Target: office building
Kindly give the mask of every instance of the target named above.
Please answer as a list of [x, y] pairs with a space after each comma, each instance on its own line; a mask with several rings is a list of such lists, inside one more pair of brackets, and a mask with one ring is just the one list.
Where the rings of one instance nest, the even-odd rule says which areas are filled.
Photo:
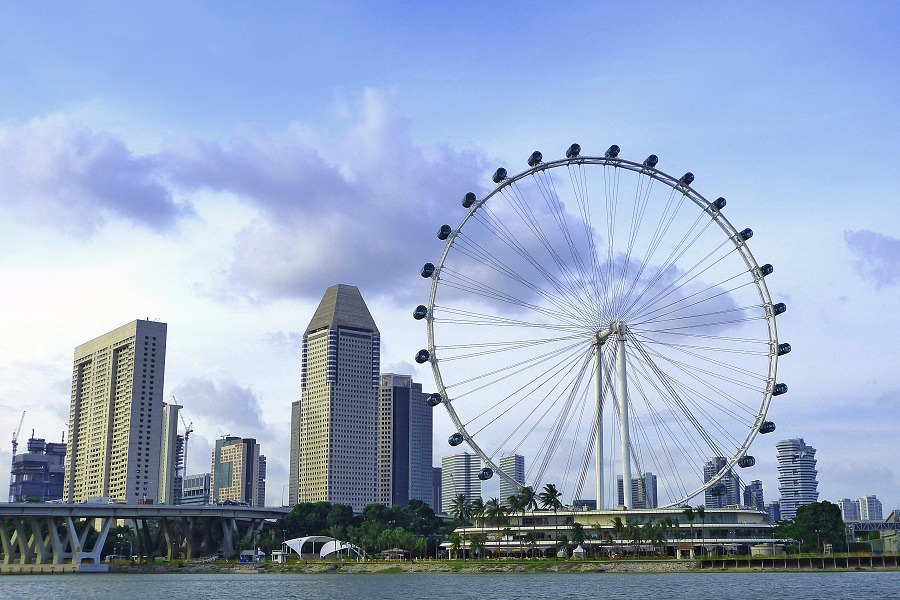
[[301, 396], [299, 403], [298, 430], [290, 436], [298, 445], [291, 448], [291, 464], [296, 464], [296, 471], [290, 472], [290, 485], [297, 488], [297, 502], [325, 501], [348, 505], [357, 511], [376, 501], [378, 465], [378, 412], [380, 361], [380, 334], [359, 291], [355, 286], [339, 284], [331, 287], [326, 291], [303, 336], [302, 351]]
[[299, 479], [299, 461], [300, 439], [300, 400], [292, 401], [291, 410], [290, 449], [289, 470], [288, 499], [287, 506], [295, 506], [299, 499], [299, 491], [298, 487]]
[[210, 473], [200, 473], [202, 474], [184, 475], [182, 482], [182, 492], [181, 505], [205, 505], [210, 504]]
[[[705, 508], [723, 508], [742, 504], [742, 489], [740, 479], [732, 469], [728, 469], [717, 482], [705, 490]], [[714, 457], [704, 465], [704, 482], [708, 482], [726, 468], [728, 460], [723, 457]]]
[[27, 444], [27, 453], [17, 453], [13, 458], [10, 485], [9, 502], [44, 502], [52, 500], [58, 500], [63, 497], [64, 463], [66, 448], [66, 443], [48, 443], [42, 438], [34, 438], [34, 431]]
[[773, 501], [765, 504], [765, 509], [768, 514], [770, 519], [773, 523], [777, 522], [781, 520], [781, 516], [780, 501]]
[[260, 447], [254, 438], [243, 438], [232, 436], [226, 436], [217, 440], [212, 453], [212, 462], [210, 476], [210, 496], [212, 504], [237, 503], [258, 506], [264, 505], [265, 472], [265, 457], [260, 454]]
[[844, 498], [837, 503], [841, 511], [842, 519], [845, 522], [859, 521], [860, 519], [859, 502], [856, 500], [852, 500], [848, 498]]
[[406, 506], [411, 499], [417, 499], [432, 505], [432, 408], [426, 401], [421, 384], [413, 382], [409, 375], [381, 374], [380, 383], [378, 429], [378, 493], [377, 502], [387, 505]]
[[520, 493], [521, 489], [525, 484], [525, 467], [524, 456], [516, 454], [504, 456], [499, 459], [498, 466], [502, 472], [513, 478], [517, 484], [513, 485], [501, 477], [499, 479], [499, 498], [502, 502], [506, 502], [509, 497]]
[[476, 455], [467, 452], [463, 453], [442, 457], [442, 481], [441, 486], [442, 490], [441, 503], [442, 511], [449, 514], [454, 498], [461, 494], [469, 501], [481, 497], [481, 481], [478, 476], [482, 467], [481, 459]]
[[863, 521], [880, 521], [883, 519], [882, 504], [876, 497], [875, 495], [868, 495], [857, 499], [859, 519]]
[[802, 438], [795, 438], [778, 442], [776, 446], [777, 452], [781, 514], [782, 519], [788, 521], [794, 520], [799, 507], [817, 502], [818, 498], [816, 474], [817, 475], [815, 455], [816, 449], [806, 444]]
[[159, 490], [160, 447], [163, 410], [163, 393], [167, 327], [165, 323], [143, 320], [136, 320], [77, 347], [74, 356], [63, 498], [68, 502], [82, 502], [98, 497], [106, 497], [131, 503], [139, 501], [153, 501]]
[[442, 505], [442, 469], [439, 467], [432, 467], [432, 499], [431, 506], [435, 514], [440, 514], [443, 512]]
[[744, 486], [743, 496], [744, 500], [743, 505], [750, 508], [755, 508], [761, 511], [765, 511], [765, 504], [763, 494], [763, 486], [761, 480], [754, 480], [749, 484]]
[[182, 406], [174, 404], [163, 404], [160, 445], [159, 487], [156, 500], [159, 503], [176, 505], [181, 503], [184, 449], [184, 437], [178, 434], [179, 412]]
[[[634, 509], [658, 508], [657, 491], [657, 478], [652, 472], [646, 472], [643, 476], [631, 479], [632, 500]], [[623, 479], [621, 475], [617, 475], [617, 497], [619, 506], [624, 506], [624, 498]]]

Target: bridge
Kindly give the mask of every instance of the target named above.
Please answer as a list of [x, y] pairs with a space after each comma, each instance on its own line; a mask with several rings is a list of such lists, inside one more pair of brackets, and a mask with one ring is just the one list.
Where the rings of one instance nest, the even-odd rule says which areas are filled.
[[261, 533], [266, 521], [282, 519], [291, 508], [266, 508], [211, 505], [193, 506], [160, 505], [24, 503], [0, 503], [0, 516], [5, 524], [0, 529], [4, 565], [25, 565], [100, 564], [101, 554], [111, 528], [117, 524], [128, 524], [135, 530], [136, 554], [146, 556], [164, 540], [168, 560], [180, 556], [187, 559], [219, 553], [226, 557], [234, 557], [237, 541], [251, 542]]

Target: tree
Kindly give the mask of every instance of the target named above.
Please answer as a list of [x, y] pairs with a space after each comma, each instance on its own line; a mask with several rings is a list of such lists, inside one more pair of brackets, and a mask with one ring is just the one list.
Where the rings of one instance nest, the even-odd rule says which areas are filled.
[[470, 539], [470, 545], [471, 551], [473, 555], [478, 555], [480, 559], [484, 557], [481, 556], [484, 546], [485, 542], [485, 538], [481, 535], [473, 535]]
[[701, 540], [701, 555], [705, 555], [705, 545], [703, 542], [704, 534], [703, 530], [705, 526], [705, 507], [701, 505], [701, 506], [696, 507], [695, 511], [697, 516], [701, 519], [701, 527], [699, 537]]
[[457, 494], [451, 501], [448, 512], [455, 520], [461, 524], [467, 523], [471, 519], [472, 513], [472, 508], [471, 503], [467, 497], [463, 494]]
[[552, 509], [554, 512], [554, 517], [555, 537], [559, 537], [558, 511], [563, 505], [560, 499], [562, 494], [553, 483], [549, 483], [545, 485], [544, 489], [539, 495], [539, 500], [543, 509]]
[[612, 528], [615, 539], [619, 541], [619, 546], [624, 541], [627, 530], [627, 526], [620, 517], [617, 516], [613, 519]]
[[573, 522], [571, 526], [571, 533], [570, 538], [572, 542], [576, 547], [583, 544], [586, 536], [584, 527], [581, 523]]
[[506, 513], [505, 509], [498, 498], [491, 498], [484, 506], [484, 513], [489, 524], [497, 527], [497, 558], [500, 558], [500, 548], [501, 536], [500, 532], [501, 526], [506, 524]]
[[519, 494], [522, 500], [522, 511], [529, 510], [533, 511], [537, 509], [538, 503], [535, 491], [531, 486], [522, 487]]
[[694, 510], [691, 506], [687, 506], [682, 512], [682, 513], [689, 522], [690, 536], [690, 541], [692, 547], [694, 540], [693, 533], [693, 523], [696, 517]]
[[455, 532], [450, 535], [449, 540], [451, 544], [450, 549], [453, 553], [452, 558], [458, 558], [460, 550], [462, 546], [462, 537], [457, 533]]
[[[819, 543], [823, 544], [828, 543], [840, 551], [846, 549], [845, 533], [844, 524], [838, 506], [827, 501], [822, 501], [803, 506], [798, 509], [794, 521], [783, 521], [778, 523], [776, 527], [776, 535], [804, 541], [806, 547], [817, 547]], [[818, 552], [822, 548], [817, 548]]]
[[537, 536], [536, 532], [532, 530], [525, 533], [523, 540], [528, 547], [531, 551], [533, 557], [533, 551], [537, 544]]

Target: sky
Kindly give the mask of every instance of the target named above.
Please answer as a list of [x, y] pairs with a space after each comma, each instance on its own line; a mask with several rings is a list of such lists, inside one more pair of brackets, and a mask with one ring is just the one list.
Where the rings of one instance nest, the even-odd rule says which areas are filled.
[[[498, 165], [518, 173], [533, 150], [561, 158], [571, 142], [596, 155], [615, 142], [634, 161], [654, 153], [667, 173], [694, 172], [694, 188], [708, 197], [727, 196], [730, 221], [754, 229], [753, 255], [777, 268], [767, 281], [772, 297], [789, 305], [778, 323], [780, 340], [790, 342], [794, 351], [779, 362], [779, 378], [791, 392], [774, 399], [768, 413], [779, 429], [752, 446], [767, 501], [777, 498], [776, 441], [798, 436], [817, 449], [819, 498], [834, 501], [876, 494], [887, 511], [900, 507], [896, 441], [900, 428], [900, 312], [900, 209], [898, 205], [900, 122], [900, 10], [894, 2], [781, 4], [612, 2], [532, 3], [412, 2], [271, 2], [256, 6], [233, 2], [33, 3], [0, 1], [0, 367], [0, 431], [14, 432], [24, 409], [23, 432], [56, 441], [67, 426], [73, 348], [137, 317], [169, 323], [164, 398], [176, 397], [192, 427], [188, 471], [207, 471], [212, 442], [224, 434], [258, 438], [268, 460], [267, 503], [281, 504], [288, 480], [290, 404], [300, 395], [300, 338], [326, 288], [336, 282], [359, 286], [382, 334], [382, 370], [411, 374], [428, 389], [434, 378], [412, 358], [426, 343], [425, 330], [409, 314], [429, 293], [417, 269], [442, 251], [434, 234], [440, 224], [461, 219], [459, 200], [466, 191], [485, 192]], [[441, 414], [435, 418], [435, 465], [446, 451], [451, 424]], [[9, 443], [0, 447], [0, 461], [9, 462]]]

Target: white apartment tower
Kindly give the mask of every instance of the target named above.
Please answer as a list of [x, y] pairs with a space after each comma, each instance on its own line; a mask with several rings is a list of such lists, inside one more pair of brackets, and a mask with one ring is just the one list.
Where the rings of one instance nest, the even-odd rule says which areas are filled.
[[477, 497], [481, 497], [481, 481], [478, 477], [482, 467], [481, 459], [476, 455], [464, 452], [463, 453], [442, 457], [441, 477], [441, 507], [443, 512], [448, 514], [452, 506], [452, 502], [455, 497], [461, 494], [468, 500], [472, 500]]
[[781, 516], [782, 520], [794, 520], [799, 507], [817, 502], [818, 498], [816, 474], [817, 475], [815, 455], [816, 449], [805, 444], [803, 438], [795, 438], [778, 442], [776, 446], [778, 463]]
[[182, 467], [184, 438], [178, 434], [179, 411], [182, 407], [176, 404], [163, 404], [162, 417], [162, 423], [160, 429], [160, 448], [159, 487], [156, 498], [156, 503], [171, 504], [180, 504], [183, 471]]
[[378, 493], [377, 502], [387, 505], [405, 506], [410, 500], [417, 499], [431, 505], [433, 501], [432, 493], [433, 481], [432, 452], [432, 408], [426, 401], [421, 384], [413, 382], [410, 375], [381, 374], [379, 401], [378, 434]]
[[380, 334], [357, 287], [339, 284], [328, 288], [303, 336], [301, 386], [297, 423], [300, 429], [290, 437], [298, 444], [291, 449], [291, 464], [297, 467], [290, 475], [290, 487], [297, 490], [297, 498], [291, 501], [308, 502], [325, 501], [348, 505], [357, 511], [376, 501], [378, 462], [378, 412], [380, 357]]
[[132, 503], [145, 499], [156, 500], [159, 491], [160, 451], [164, 405], [163, 392], [167, 327], [165, 323], [143, 320], [136, 320], [77, 347], [74, 356], [63, 499], [68, 502], [83, 502], [95, 497], [107, 497]]
[[860, 506], [858, 501], [847, 498], [844, 498], [837, 503], [841, 511], [842, 519], [845, 522], [860, 521]]
[[857, 499], [859, 519], [863, 521], [881, 521], [883, 518], [883, 510], [881, 501], [879, 501], [875, 495], [868, 495]]
[[519, 484], [514, 486], [501, 477], [499, 483], [499, 498], [503, 503], [511, 496], [518, 495], [525, 484], [525, 469], [524, 456], [516, 454], [500, 457], [498, 466], [502, 472], [508, 474]]

